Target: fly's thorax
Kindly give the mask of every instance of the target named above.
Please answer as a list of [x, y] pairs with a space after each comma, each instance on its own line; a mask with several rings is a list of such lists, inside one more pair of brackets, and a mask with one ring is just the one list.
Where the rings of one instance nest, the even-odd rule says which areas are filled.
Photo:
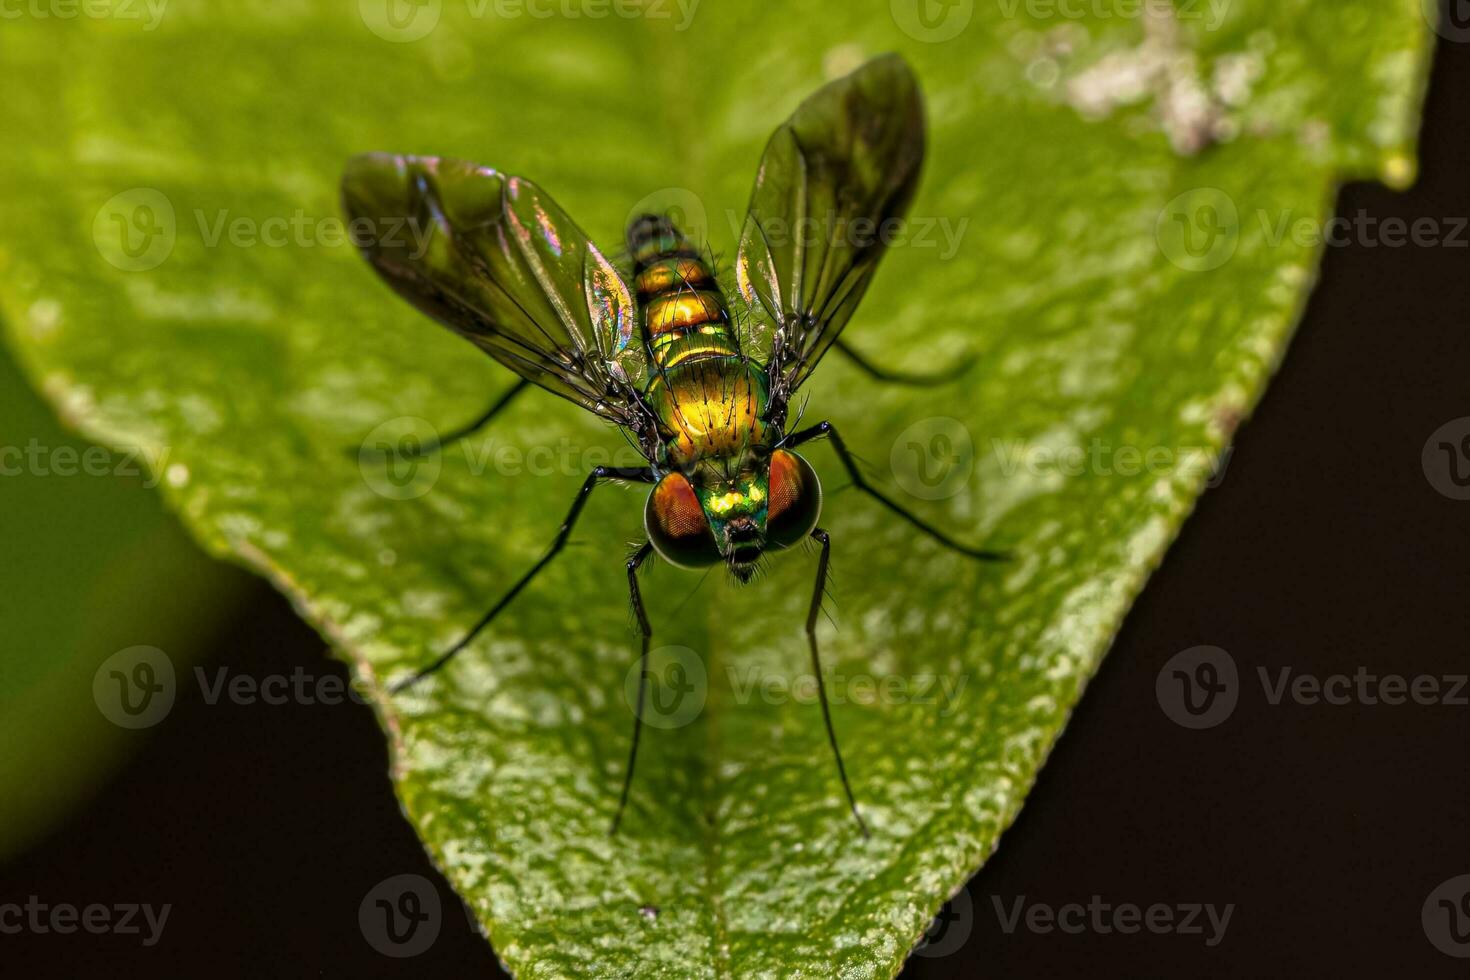
[[662, 465], [687, 471], [709, 458], [730, 459], [767, 443], [768, 425], [763, 419], [768, 403], [768, 382], [764, 370], [738, 356], [729, 355], [688, 362], [655, 372], [644, 396], [657, 416], [666, 438]]

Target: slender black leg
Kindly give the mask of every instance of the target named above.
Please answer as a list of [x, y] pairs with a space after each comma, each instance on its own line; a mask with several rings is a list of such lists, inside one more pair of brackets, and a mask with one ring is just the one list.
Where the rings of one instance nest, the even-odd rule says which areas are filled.
[[852, 361], [855, 366], [875, 380], [904, 385], [922, 386], [949, 383], [962, 375], [974, 364], [974, 357], [968, 354], [952, 365], [935, 372], [909, 372], [880, 367], [840, 338], [834, 342], [834, 347]]
[[520, 378], [514, 385], [500, 396], [476, 419], [451, 431], [439, 438], [430, 440], [412, 449], [403, 451], [375, 449], [365, 451], [386, 458], [417, 458], [430, 455], [480, 430], [513, 401], [515, 397], [531, 386], [531, 382]]
[[813, 530], [811, 537], [819, 542], [821, 547], [814, 590], [805, 629], [809, 643], [813, 672], [815, 676], [826, 730], [836, 763], [840, 779], [849, 803], [851, 811], [864, 837], [869, 837], [869, 831], [858, 810], [838, 745], [825, 688], [816, 635], [816, 628], [824, 595], [830, 556], [830, 537], [827, 531], [819, 527]]
[[909, 511], [870, 484], [860, 471], [856, 462], [835, 428], [828, 420], [787, 437], [781, 444], [783, 448], [793, 448], [813, 439], [827, 437], [856, 487], [876, 499], [891, 511], [900, 516], [945, 546], [978, 560], [995, 561], [1007, 560], [1010, 556], [1007, 552], [974, 548], [961, 543]]
[[580, 489], [550, 548], [471, 629], [466, 635], [427, 666], [410, 677], [391, 686], [391, 692], [398, 693], [440, 669], [472, 641], [564, 547], [579, 516], [590, 494], [602, 480], [630, 480], [653, 483], [656, 477], [650, 468], [597, 467], [587, 478]]
[[628, 581], [632, 606], [641, 631], [641, 644], [638, 689], [634, 713], [633, 730], [629, 757], [617, 810], [609, 831], [610, 836], [617, 833], [627, 802], [634, 773], [641, 731], [647, 681], [647, 672], [649, 648], [652, 631], [644, 606], [637, 578], [639, 568], [652, 551], [651, 543], [645, 542], [626, 563]]

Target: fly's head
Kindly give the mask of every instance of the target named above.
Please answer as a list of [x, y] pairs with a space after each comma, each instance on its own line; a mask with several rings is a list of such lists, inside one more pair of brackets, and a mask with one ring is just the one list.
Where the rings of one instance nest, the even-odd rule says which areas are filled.
[[648, 538], [661, 557], [677, 566], [697, 568], [724, 562], [738, 581], [749, 581], [765, 551], [791, 547], [811, 533], [820, 515], [822, 495], [816, 472], [800, 455], [778, 448], [766, 453], [749, 453], [733, 471], [713, 463], [702, 464], [688, 474], [675, 471], [664, 476], [651, 493], [644, 513]]

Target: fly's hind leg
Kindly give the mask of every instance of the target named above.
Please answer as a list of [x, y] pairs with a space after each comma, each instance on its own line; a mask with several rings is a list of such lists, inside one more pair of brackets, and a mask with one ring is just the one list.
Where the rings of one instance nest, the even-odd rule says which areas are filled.
[[834, 347], [864, 373], [880, 382], [913, 386], [931, 386], [952, 382], [964, 374], [974, 364], [974, 357], [968, 354], [946, 367], [934, 372], [910, 372], [881, 367], [839, 338], [834, 343]]
[[353, 456], [368, 455], [383, 459], [412, 459], [426, 457], [445, 448], [450, 445], [483, 429], [520, 394], [532, 385], [528, 380], [518, 379], [514, 385], [502, 394], [477, 418], [439, 437], [433, 438], [410, 448], [364, 447], [349, 451]]
[[792, 448], [817, 438], [827, 437], [856, 488], [875, 499], [888, 509], [945, 546], [976, 560], [987, 561], [1002, 561], [1010, 558], [1008, 552], [973, 547], [960, 542], [908, 510], [871, 484], [859, 469], [856, 461], [833, 425], [827, 420], [793, 434], [782, 442], [783, 447]]

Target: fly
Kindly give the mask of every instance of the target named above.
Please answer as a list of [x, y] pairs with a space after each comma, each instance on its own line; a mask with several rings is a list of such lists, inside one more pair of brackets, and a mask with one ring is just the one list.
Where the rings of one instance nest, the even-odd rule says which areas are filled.
[[[685, 569], [723, 564], [737, 581], [747, 582], [763, 557], [811, 539], [819, 546], [816, 580], [805, 628], [829, 741], [849, 807], [863, 834], [867, 835], [838, 747], [824, 686], [815, 630], [830, 561], [831, 537], [819, 524], [823, 494], [815, 471], [796, 449], [826, 438], [855, 486], [938, 542], [974, 559], [1000, 560], [1003, 553], [967, 546], [912, 513], [867, 481], [832, 422], [787, 432], [791, 399], [829, 349], [834, 347], [878, 380], [923, 384], [941, 379], [892, 372], [867, 360], [839, 339], [885, 253], [883, 237], [871, 233], [903, 218], [914, 194], [925, 149], [924, 111], [917, 80], [902, 57], [887, 54], [816, 91], [773, 134], [761, 160], [735, 258], [733, 284], [739, 307], [757, 329], [737, 331], [729, 296], [703, 254], [666, 215], [639, 214], [625, 230], [632, 275], [625, 277], [545, 192], [528, 180], [460, 160], [371, 153], [350, 160], [343, 178], [343, 201], [354, 229], [407, 221], [426, 237], [417, 249], [359, 234], [356, 243], [378, 274], [409, 302], [516, 373], [521, 380], [477, 419], [421, 453], [479, 430], [531, 384], [553, 392], [626, 429], [648, 462], [644, 467], [598, 467], [586, 477], [548, 552], [517, 580], [457, 643], [392, 688], [398, 692], [448, 665], [562, 551], [592, 490], [607, 480], [651, 484], [643, 516], [647, 538], [626, 561], [628, 588], [641, 635], [641, 666], [646, 667], [652, 631], [639, 588], [638, 571], [653, 554]], [[615, 834], [628, 800], [641, 730], [646, 674], [641, 669], [631, 748], [612, 830]]]

